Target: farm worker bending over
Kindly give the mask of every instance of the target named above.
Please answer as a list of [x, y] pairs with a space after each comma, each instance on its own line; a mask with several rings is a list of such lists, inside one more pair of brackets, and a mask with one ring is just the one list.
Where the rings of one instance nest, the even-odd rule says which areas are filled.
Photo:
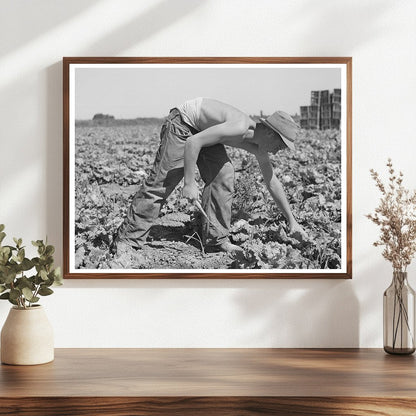
[[196, 165], [205, 184], [202, 196], [202, 206], [210, 220], [203, 219], [203, 241], [206, 246], [213, 246], [219, 250], [230, 252], [241, 250], [239, 246], [232, 244], [229, 239], [232, 200], [234, 189], [234, 170], [224, 146], [240, 147], [256, 156], [266, 185], [272, 197], [288, 221], [290, 235], [306, 237], [305, 232], [293, 216], [282, 186], [273, 171], [268, 152], [274, 153], [287, 147], [293, 149], [298, 127], [290, 116], [283, 112], [276, 112], [271, 116], [256, 123], [248, 115], [228, 104], [210, 98], [195, 98], [171, 110], [161, 129], [160, 138], [161, 142], [150, 174], [134, 197], [126, 217], [117, 232], [112, 247], [112, 252], [121, 252], [127, 248], [139, 248], [144, 241], [149, 230], [156, 220], [165, 201], [179, 183], [184, 178], [183, 196], [194, 202], [199, 200], [198, 188], [195, 179]]

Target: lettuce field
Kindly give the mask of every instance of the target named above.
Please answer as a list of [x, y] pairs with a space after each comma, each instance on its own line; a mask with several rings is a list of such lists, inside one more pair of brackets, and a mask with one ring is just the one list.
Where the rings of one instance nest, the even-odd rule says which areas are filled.
[[[134, 194], [146, 176], [153, 162], [158, 146], [160, 129], [163, 119], [138, 119], [127, 122], [116, 120], [105, 123], [94, 121], [77, 122], [75, 142], [75, 268], [98, 269], [306, 269], [338, 269], [341, 264], [341, 148], [339, 131], [333, 130], [322, 131], [302, 130], [295, 151], [285, 150], [271, 157], [276, 174], [283, 186], [295, 217], [308, 234], [308, 239], [300, 241], [287, 235], [286, 223], [264, 186], [262, 177], [254, 157], [243, 150], [228, 148], [228, 152], [236, 171], [232, 221], [230, 240], [244, 250], [235, 256], [225, 253], [206, 253], [199, 240], [201, 224], [200, 212], [181, 197], [181, 185], [177, 188], [169, 198], [159, 218], [151, 230], [147, 243], [140, 250], [113, 255], [108, 251], [113, 235], [122, 221]], [[199, 180], [202, 191], [203, 182]]]

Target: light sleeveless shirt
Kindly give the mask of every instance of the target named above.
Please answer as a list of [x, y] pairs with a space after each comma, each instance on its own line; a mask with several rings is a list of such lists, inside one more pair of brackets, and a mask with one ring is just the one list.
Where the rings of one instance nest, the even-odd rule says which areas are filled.
[[186, 101], [182, 104], [177, 107], [181, 114], [184, 122], [190, 126], [198, 131], [202, 130], [200, 126], [200, 115], [201, 111], [202, 97], [197, 98]]

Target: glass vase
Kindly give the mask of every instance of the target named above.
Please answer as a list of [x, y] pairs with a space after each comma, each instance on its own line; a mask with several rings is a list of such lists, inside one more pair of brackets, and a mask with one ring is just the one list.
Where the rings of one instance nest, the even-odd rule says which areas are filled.
[[384, 350], [388, 353], [393, 354], [412, 354], [415, 350], [415, 292], [408, 283], [407, 278], [407, 272], [394, 271], [391, 285], [385, 290], [383, 298]]

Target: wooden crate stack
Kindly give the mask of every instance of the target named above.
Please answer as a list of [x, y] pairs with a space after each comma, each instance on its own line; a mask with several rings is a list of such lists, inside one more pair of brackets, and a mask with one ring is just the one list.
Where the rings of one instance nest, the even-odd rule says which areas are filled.
[[331, 102], [332, 108], [331, 106], [332, 116], [332, 128], [339, 129], [340, 129], [341, 111], [341, 89], [334, 89], [333, 93], [331, 95]]
[[302, 106], [301, 109], [301, 118], [300, 122], [301, 124], [301, 128], [310, 129], [318, 129], [319, 127], [319, 109], [320, 109], [318, 105], [312, 105], [310, 106]]
[[323, 130], [328, 129], [340, 129], [341, 109], [341, 89], [334, 89], [332, 93], [328, 90], [316, 91], [311, 91], [311, 105], [307, 106], [300, 106], [301, 117], [300, 124], [302, 129], [319, 129]]

